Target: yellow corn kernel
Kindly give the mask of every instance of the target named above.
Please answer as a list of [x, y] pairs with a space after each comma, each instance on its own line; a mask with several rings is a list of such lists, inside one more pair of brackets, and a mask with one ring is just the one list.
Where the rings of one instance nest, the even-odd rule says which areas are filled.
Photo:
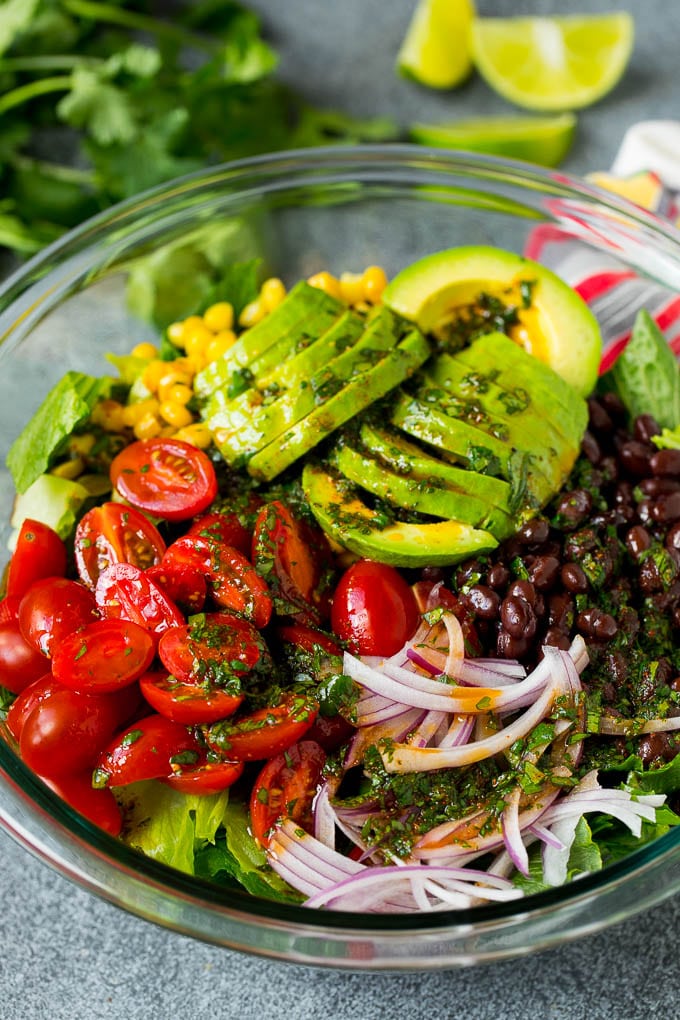
[[159, 406], [158, 401], [154, 398], [148, 398], [148, 399], [131, 404], [124, 407], [122, 416], [125, 425], [133, 428], [144, 418], [149, 415], [155, 418]]
[[231, 330], [234, 323], [234, 310], [232, 305], [228, 301], [214, 303], [203, 313], [203, 322], [208, 329], [217, 334], [225, 330]]
[[364, 291], [363, 278], [361, 274], [347, 272], [343, 272], [340, 277], [340, 288], [341, 298], [349, 305], [355, 305], [364, 299]]
[[362, 277], [363, 289], [363, 299], [373, 304], [380, 302], [382, 294], [387, 284], [387, 277], [385, 271], [379, 266], [368, 266], [364, 272]]
[[202, 355], [207, 345], [215, 334], [202, 322], [193, 326], [184, 332], [184, 348], [188, 357], [194, 357], [197, 355]]
[[160, 417], [169, 424], [177, 428], [181, 428], [193, 422], [193, 416], [186, 406], [169, 398], [160, 404], [159, 411]]
[[134, 357], [153, 359], [158, 357], [158, 350], [151, 342], [140, 342], [132, 348], [131, 353]]
[[50, 470], [50, 474], [54, 475], [61, 478], [72, 480], [80, 476], [83, 472], [85, 468], [85, 464], [81, 457], [75, 457], [55, 466]]
[[190, 389], [193, 377], [186, 372], [170, 367], [166, 363], [166, 372], [160, 379], [158, 385], [158, 396], [161, 402], [170, 399], [170, 394], [173, 387], [179, 385], [185, 386]]
[[181, 333], [181, 342], [177, 345], [184, 348], [186, 343], [187, 337], [191, 334], [192, 330], [198, 327], [205, 328], [205, 325], [201, 316], [197, 315], [190, 315], [181, 324], [182, 328]]
[[264, 318], [266, 311], [262, 303], [259, 298], [245, 305], [239, 316], [239, 323], [242, 327], [247, 328], [251, 327]]
[[195, 374], [194, 363], [194, 359], [184, 356], [176, 359], [169, 363], [165, 362], [166, 366], [170, 366], [174, 369], [191, 377]]
[[206, 363], [211, 363], [220, 357], [233, 346], [237, 338], [233, 330], [225, 330], [217, 333], [213, 339], [207, 346], [205, 350], [205, 357]]
[[110, 399], [106, 399], [97, 402], [94, 407], [91, 414], [91, 420], [93, 424], [98, 425], [107, 432], [123, 432], [126, 425], [125, 414], [126, 408], [117, 401]]
[[157, 437], [162, 432], [162, 424], [153, 412], [146, 412], [135, 424], [133, 428], [134, 433], [137, 439], [147, 439]]
[[212, 442], [212, 437], [210, 432], [206, 425], [200, 422], [196, 422], [192, 424], [179, 429], [175, 434], [175, 438], [182, 440], [192, 445], [204, 450], [209, 448]]
[[170, 387], [168, 392], [167, 399], [180, 404], [183, 405], [187, 404], [192, 398], [194, 394], [192, 388], [187, 385], [178, 383]]
[[309, 277], [307, 281], [309, 285], [319, 288], [331, 296], [340, 299], [342, 298], [340, 281], [330, 273], [326, 271], [322, 271]]
[[286, 295], [286, 289], [284, 284], [279, 278], [271, 277], [264, 281], [260, 289], [259, 298], [267, 312], [271, 312], [282, 303]]
[[[75, 456], [86, 456], [91, 452], [97, 441], [96, 435], [90, 433], [86, 433], [79, 435], [73, 435], [69, 441], [69, 450]], [[122, 404], [121, 411], [122, 413]]]
[[144, 369], [141, 376], [141, 380], [145, 387], [153, 394], [157, 391], [160, 379], [166, 374], [168, 367], [168, 362], [157, 359], [150, 362]]
[[167, 334], [168, 338], [175, 347], [182, 348], [183, 346], [184, 321], [176, 321], [169, 325], [167, 329]]

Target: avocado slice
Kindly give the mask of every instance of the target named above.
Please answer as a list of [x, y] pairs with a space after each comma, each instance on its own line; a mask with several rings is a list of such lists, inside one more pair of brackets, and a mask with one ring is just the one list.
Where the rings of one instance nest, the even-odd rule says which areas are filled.
[[602, 343], [597, 321], [583, 299], [557, 275], [535, 261], [492, 246], [463, 246], [432, 254], [407, 266], [389, 283], [382, 296], [383, 303], [416, 324], [427, 334], [446, 321], [464, 321], [480, 295], [491, 295], [504, 305], [516, 308], [516, 324], [509, 327], [511, 336], [524, 346], [529, 353], [548, 365], [584, 397], [590, 394], [597, 382]]
[[353, 486], [315, 464], [307, 463], [302, 472], [302, 487], [313, 514], [320, 526], [330, 538], [357, 555], [400, 567], [442, 566], [456, 563], [472, 555], [491, 551], [499, 544], [487, 530], [477, 529], [457, 521], [447, 521], [419, 524], [398, 522], [387, 524], [379, 513], [370, 509], [358, 496]]
[[280, 305], [254, 326], [246, 330], [225, 354], [196, 375], [194, 381], [194, 389], [198, 397], [205, 400], [218, 388], [232, 389], [246, 370], [252, 373], [252, 364], [262, 358], [270, 348], [276, 347], [278, 360], [296, 353], [301, 346], [314, 342], [346, 309], [344, 303], [327, 294], [319, 288], [312, 287], [303, 280], [294, 286]]
[[384, 308], [372, 319], [356, 342], [311, 376], [299, 378], [297, 386], [292, 386], [277, 399], [260, 407], [249, 407], [245, 413], [239, 410], [234, 415], [228, 406], [208, 420], [209, 427], [216, 437], [221, 454], [232, 464], [240, 457], [251, 457], [291, 428], [322, 407], [350, 381], [378, 362], [398, 344], [404, 323]]
[[350, 379], [286, 432], [276, 438], [252, 457], [248, 462], [248, 472], [255, 478], [270, 480], [343, 424], [405, 380], [430, 356], [429, 344], [418, 330], [412, 330], [397, 345], [376, 363], [375, 357], [365, 350], [364, 371], [358, 363]]
[[[475, 496], [448, 486], [442, 476], [433, 474], [419, 478], [412, 474], [400, 474], [389, 469], [377, 459], [352, 447], [346, 439], [331, 453], [330, 462], [346, 479], [392, 505], [442, 519], [455, 521], [490, 531], [498, 539], [509, 537], [515, 530], [514, 522], [509, 515]], [[470, 476], [474, 472], [464, 472]]]

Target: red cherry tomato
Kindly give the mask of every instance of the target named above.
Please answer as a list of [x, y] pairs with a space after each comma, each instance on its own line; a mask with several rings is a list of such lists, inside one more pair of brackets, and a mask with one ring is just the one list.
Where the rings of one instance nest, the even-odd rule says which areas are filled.
[[342, 652], [338, 644], [328, 635], [323, 632], [302, 624], [295, 623], [278, 628], [277, 633], [281, 640], [286, 643], [292, 644], [304, 651], [314, 654], [320, 649], [330, 655], [341, 657]]
[[23, 725], [30, 714], [37, 705], [61, 686], [54, 679], [51, 673], [47, 673], [30, 684], [14, 699], [7, 712], [6, 720], [8, 728], [16, 741], [20, 740]]
[[207, 596], [207, 583], [205, 577], [198, 567], [183, 563], [175, 562], [156, 565], [148, 568], [145, 573], [165, 594], [168, 598], [188, 614], [196, 614], [202, 610]]
[[96, 826], [113, 836], [118, 836], [122, 828], [122, 814], [113, 793], [107, 789], [93, 789], [91, 769], [86, 772], [52, 779], [44, 778], [44, 782], [62, 799]]
[[396, 653], [416, 631], [420, 617], [414, 593], [400, 573], [393, 567], [368, 560], [359, 560], [342, 575], [333, 597], [331, 620], [333, 631], [346, 642], [355, 654], [389, 656]]
[[318, 625], [328, 618], [330, 607], [332, 567], [332, 554], [326, 538], [320, 530], [294, 515], [281, 501], [273, 501], [261, 509], [256, 520], [253, 537], [252, 560], [260, 574], [265, 577], [277, 601], [277, 610], [280, 614], [293, 616], [313, 625]]
[[188, 535], [195, 535], [233, 547], [246, 556], [250, 556], [251, 546], [251, 531], [242, 522], [237, 513], [213, 512], [205, 515], [193, 522], [188, 531]]
[[172, 438], [153, 438], [135, 442], [127, 446], [114, 458], [110, 468], [111, 481], [119, 493], [134, 506], [153, 515], [169, 521], [187, 520], [206, 509], [217, 495], [217, 480], [212, 462], [204, 452], [183, 441]]
[[332, 716], [324, 716], [319, 713], [312, 727], [308, 730], [306, 735], [307, 739], [316, 741], [327, 752], [335, 751], [348, 741], [355, 732], [355, 728], [344, 717], [339, 714]]
[[250, 802], [251, 831], [256, 840], [263, 846], [267, 846], [277, 820], [283, 816], [289, 817], [307, 831], [311, 831], [313, 824], [312, 811], [313, 801], [319, 787], [326, 758], [324, 750], [314, 740], [303, 740], [272, 758], [262, 769], [253, 786]]
[[33, 645], [26, 641], [20, 629], [19, 622], [15, 620], [0, 624], [0, 685], [17, 695], [31, 683], [44, 675], [48, 666], [46, 659]]
[[225, 720], [211, 725], [205, 732], [206, 741], [212, 750], [226, 758], [245, 761], [253, 761], [271, 757], [286, 750], [303, 737], [313, 724], [318, 712], [318, 703], [309, 697], [291, 695], [276, 706], [263, 708], [237, 720]]
[[229, 787], [239, 779], [243, 772], [245, 765], [241, 762], [219, 761], [207, 761], [204, 757], [199, 764], [192, 766], [173, 766], [173, 773], [162, 781], [177, 791], [188, 794], [205, 795], [218, 792]]
[[238, 613], [254, 623], [260, 629], [266, 626], [271, 617], [272, 603], [267, 584], [241, 552], [218, 541], [196, 535], [182, 537], [168, 547], [162, 564], [171, 567], [175, 564], [190, 564], [201, 569], [209, 581], [209, 592], [214, 602], [221, 607]]
[[185, 621], [183, 615], [177, 607], [139, 567], [126, 563], [116, 563], [108, 567], [99, 575], [95, 591], [96, 603], [104, 618], [125, 620], [133, 622], [156, 635], [160, 635], [169, 628], [183, 625]]
[[187, 764], [198, 763], [201, 758], [201, 749], [195, 737], [187, 728], [160, 715], [153, 714], [137, 721], [115, 737], [96, 759], [95, 784], [99, 786], [110, 786], [127, 785], [141, 780], [163, 778], [172, 774], [173, 764]]
[[230, 693], [226, 690], [213, 684], [184, 683], [165, 673], [147, 673], [140, 680], [141, 693], [152, 708], [162, 715], [176, 722], [188, 725], [212, 722], [225, 718], [233, 714], [244, 700], [244, 695]]
[[16, 546], [10, 561], [7, 578], [6, 591], [8, 596], [21, 598], [35, 580], [50, 576], [62, 576], [66, 573], [67, 558], [65, 545], [53, 529], [38, 521], [26, 519], [21, 526]]
[[19, 625], [26, 640], [45, 656], [50, 656], [57, 645], [68, 635], [99, 618], [93, 593], [81, 583], [64, 578], [46, 578], [33, 584], [22, 599], [19, 612]]
[[100, 573], [113, 563], [123, 562], [133, 564], [141, 569], [160, 563], [165, 550], [165, 542], [156, 528], [144, 514], [134, 508], [119, 503], [109, 502], [90, 510], [81, 519], [76, 529], [74, 541], [75, 560], [80, 578], [89, 587], [94, 589]]
[[219, 687], [231, 695], [240, 695], [240, 679], [256, 667], [268, 662], [268, 651], [260, 634], [247, 620], [231, 614], [215, 613], [197, 617], [191, 624], [169, 630], [161, 636], [158, 647], [158, 654], [164, 666], [178, 681], [194, 685], [203, 684]]
[[0, 623], [3, 623], [14, 620], [18, 620], [19, 610], [21, 599], [17, 597], [5, 597], [0, 602]]
[[134, 622], [112, 619], [98, 621], [66, 637], [54, 650], [52, 661], [52, 670], [56, 679], [73, 690], [84, 694], [113, 692], [134, 682], [148, 669], [154, 657], [155, 643], [153, 636], [146, 630]]
[[138, 696], [135, 692], [125, 692], [125, 698], [118, 695], [83, 695], [58, 683], [53, 690], [40, 699], [24, 720], [19, 739], [20, 753], [25, 763], [40, 775], [52, 778], [81, 772], [94, 764], [98, 755], [120, 725], [129, 718]]

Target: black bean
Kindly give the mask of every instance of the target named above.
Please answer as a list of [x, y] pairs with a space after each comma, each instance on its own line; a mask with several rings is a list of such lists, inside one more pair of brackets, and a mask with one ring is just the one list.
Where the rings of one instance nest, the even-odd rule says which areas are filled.
[[536, 631], [536, 617], [531, 606], [522, 598], [514, 596], [507, 596], [500, 605], [500, 616], [503, 627], [511, 637], [517, 638], [521, 637], [532, 638]]
[[496, 651], [498, 656], [511, 659], [521, 659], [527, 652], [531, 645], [530, 639], [526, 637], [514, 637], [502, 628], [498, 630]]
[[626, 408], [621, 399], [615, 392], [611, 391], [602, 394], [600, 400], [603, 406], [614, 422], [622, 422], [626, 420], [627, 414]]
[[511, 583], [507, 592], [508, 596], [523, 598], [532, 608], [536, 600], [536, 591], [533, 585], [530, 581], [523, 579], [517, 579]]
[[473, 611], [475, 615], [483, 619], [490, 620], [495, 619], [498, 615], [500, 600], [499, 595], [493, 590], [485, 585], [477, 584], [469, 589], [464, 595], [462, 600], [465, 606]]
[[504, 589], [507, 585], [510, 578], [510, 572], [506, 566], [501, 563], [495, 563], [489, 570], [487, 576], [487, 581], [490, 587], [496, 590]]
[[642, 414], [637, 417], [634, 422], [633, 431], [634, 438], [645, 443], [649, 443], [652, 437], [661, 433], [661, 428], [655, 418], [649, 414]]
[[593, 433], [587, 429], [583, 437], [581, 448], [583, 453], [593, 465], [598, 465], [602, 458], [602, 452], [600, 444]]
[[543, 643], [567, 651], [571, 644], [569, 636], [565, 631], [554, 627], [548, 629], [544, 636]]
[[640, 566], [638, 578], [640, 589], [647, 595], [663, 590], [664, 583], [658, 567], [655, 561], [651, 557], [644, 560]]
[[565, 526], [576, 528], [585, 521], [592, 508], [592, 496], [586, 489], [576, 489], [563, 495], [558, 501], [556, 509], [558, 517], [563, 521]]
[[591, 428], [597, 432], [610, 433], [614, 431], [614, 425], [611, 416], [602, 404], [597, 398], [592, 397], [588, 399], [589, 423]]
[[637, 514], [640, 521], [644, 524], [650, 523], [652, 519], [651, 514], [651, 510], [653, 501], [649, 498], [645, 498], [638, 503], [637, 508]]
[[650, 462], [654, 448], [637, 440], [629, 440], [623, 443], [619, 451], [619, 460], [628, 472], [638, 477], [644, 477], [652, 474]]
[[563, 629], [569, 629], [572, 623], [572, 619], [574, 611], [574, 602], [570, 595], [566, 593], [557, 593], [549, 596], [548, 601], [548, 619], [549, 625]]
[[535, 588], [540, 592], [546, 592], [551, 590], [557, 582], [560, 571], [560, 562], [555, 556], [538, 556], [529, 569], [529, 577]]
[[632, 557], [637, 560], [650, 548], [652, 541], [650, 534], [642, 525], [635, 525], [627, 531], [625, 538], [625, 544]]
[[445, 574], [442, 568], [434, 566], [427, 566], [421, 569], [421, 579], [427, 581], [434, 583], [437, 583], [445, 579]]
[[680, 477], [680, 450], [676, 449], [662, 449], [656, 451], [652, 456], [650, 462], [651, 469], [654, 475], [671, 477], [675, 478]]
[[650, 509], [650, 514], [653, 521], [657, 523], [668, 523], [676, 521], [680, 518], [680, 492], [676, 492], [661, 496], [654, 501]]
[[665, 544], [668, 549], [680, 550], [680, 522], [673, 524], [666, 534], [665, 540]]
[[618, 630], [618, 626], [613, 616], [595, 607], [578, 612], [576, 620], [577, 629], [586, 636], [607, 641], [613, 638]]
[[578, 563], [572, 562], [568, 562], [561, 567], [560, 576], [563, 586], [570, 592], [576, 594], [584, 593], [588, 590], [589, 584], [586, 574]]
[[607, 481], [612, 482], [616, 481], [619, 475], [619, 466], [617, 460], [614, 456], [608, 455], [607, 456], [603, 456], [600, 462], [600, 468]]
[[516, 537], [521, 544], [529, 546], [540, 545], [548, 539], [549, 535], [549, 522], [544, 518], [535, 518], [525, 523], [518, 531]]
[[674, 479], [666, 477], [656, 476], [640, 480], [639, 485], [639, 489], [645, 496], [654, 497], [680, 491], [680, 482]]

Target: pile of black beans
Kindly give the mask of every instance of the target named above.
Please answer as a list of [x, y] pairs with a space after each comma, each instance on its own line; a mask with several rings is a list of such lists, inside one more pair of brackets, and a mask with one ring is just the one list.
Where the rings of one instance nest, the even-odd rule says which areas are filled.
[[[650, 415], [641, 415], [628, 429], [626, 412], [618, 397], [609, 393], [589, 400], [589, 424], [578, 460], [565, 489], [541, 515], [523, 524], [518, 533], [489, 556], [471, 559], [458, 567], [451, 582], [480, 654], [518, 659], [531, 669], [542, 656], [542, 644], [567, 649], [576, 634], [582, 634], [591, 656], [588, 684], [609, 713], [630, 717], [680, 712], [669, 692], [680, 692], [680, 657], [676, 661], [675, 640], [680, 634], [680, 450], [658, 449], [651, 439], [662, 431]], [[649, 759], [677, 754], [674, 740], [655, 734], [644, 754]]]

